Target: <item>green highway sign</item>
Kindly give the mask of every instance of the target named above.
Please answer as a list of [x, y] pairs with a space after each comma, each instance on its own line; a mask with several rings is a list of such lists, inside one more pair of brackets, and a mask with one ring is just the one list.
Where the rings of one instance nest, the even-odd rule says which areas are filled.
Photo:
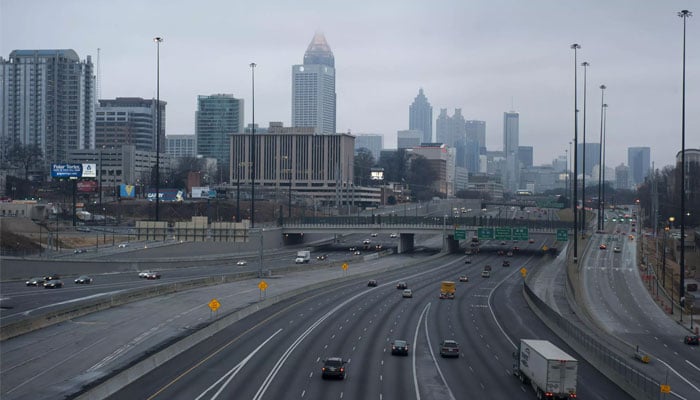
[[528, 240], [529, 238], [529, 229], [526, 227], [517, 227], [512, 229], [512, 235], [513, 240]]
[[454, 240], [466, 240], [466, 229], [455, 229], [454, 232]]
[[496, 228], [495, 229], [495, 239], [498, 240], [512, 240], [512, 229], [509, 227], [506, 228], [502, 227], [498, 227]]
[[490, 240], [494, 239], [494, 229], [489, 227], [479, 227], [477, 230], [477, 236], [479, 240]]
[[560, 242], [564, 242], [568, 241], [568, 229], [557, 229], [556, 236], [556, 240]]

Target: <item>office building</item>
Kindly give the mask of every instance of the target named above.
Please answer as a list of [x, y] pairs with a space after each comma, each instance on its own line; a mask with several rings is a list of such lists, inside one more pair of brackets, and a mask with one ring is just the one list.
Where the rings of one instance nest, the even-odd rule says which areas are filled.
[[222, 166], [228, 166], [230, 154], [230, 135], [242, 134], [244, 123], [244, 103], [242, 99], [234, 98], [232, 94], [216, 94], [207, 96], [203, 95], [198, 96], [198, 106], [195, 116], [195, 131], [197, 150], [197, 155], [207, 158], [214, 158]]
[[466, 139], [466, 123], [464, 118], [461, 113], [461, 109], [457, 108], [452, 116], [449, 116], [446, 109], [441, 109], [438, 117], [436, 121], [436, 140], [437, 142], [446, 144], [451, 147], [457, 146], [457, 143], [463, 143]]
[[514, 192], [518, 189], [519, 175], [519, 162], [518, 158], [519, 136], [519, 113], [513, 111], [508, 112], [504, 112], [503, 123], [503, 152], [505, 159], [505, 165], [503, 170], [504, 182], [504, 191]]
[[168, 135], [165, 137], [166, 143], [165, 153], [174, 158], [197, 157], [196, 146], [196, 135]]
[[583, 166], [584, 156], [584, 148], [583, 143], [578, 143], [577, 148], [578, 154], [577, 161], [577, 171], [580, 176], [584, 174], [592, 178], [597, 178], [597, 174], [594, 173], [595, 168], [600, 164], [600, 154], [601, 148], [600, 143], [591, 143], [587, 142], [585, 146], [585, 171]]
[[442, 143], [422, 143], [421, 145], [408, 150], [410, 154], [424, 157], [436, 175], [432, 189], [440, 194], [444, 198], [454, 196], [455, 172], [455, 149], [448, 146]]
[[81, 61], [77, 53], [69, 48], [56, 50], [13, 50], [7, 59], [0, 58], [0, 139], [2, 143], [28, 145], [37, 145], [41, 148], [45, 164], [41, 166], [36, 166], [36, 171], [46, 174], [51, 163], [65, 163], [69, 151], [79, 149], [89, 149], [95, 147], [95, 77], [94, 66], [89, 55], [86, 60]]
[[316, 134], [336, 134], [336, 101], [334, 56], [323, 34], [316, 32], [304, 55], [303, 65], [293, 65], [292, 70], [292, 127], [313, 127]]
[[644, 180], [648, 174], [650, 169], [650, 147], [628, 147], [628, 164], [630, 171], [630, 178], [632, 186], [636, 186], [644, 182]]
[[479, 150], [480, 154], [486, 154], [486, 134], [485, 121], [473, 120], [466, 120], [465, 123], [465, 132], [467, 140], [475, 141], [478, 142]]
[[157, 135], [157, 120], [156, 99], [145, 99], [137, 97], [118, 97], [114, 99], [100, 99], [96, 112], [95, 143], [95, 148], [119, 148], [123, 145], [134, 145], [137, 150], [156, 152], [156, 138], [160, 136], [160, 148], [162, 154], [165, 150], [164, 145], [166, 113], [166, 102], [161, 100], [160, 105], [160, 135]]
[[[627, 190], [631, 188], [629, 177], [629, 171], [630, 173], [629, 167], [623, 164], [618, 165], [620, 166], [615, 167], [615, 189], [622, 189]], [[597, 182], [597, 175], [596, 180]]]
[[366, 148], [371, 152], [373, 157], [375, 161], [378, 161], [380, 156], [381, 151], [383, 148], [383, 136], [378, 134], [358, 134], [355, 139], [355, 151], [361, 148]]
[[518, 146], [518, 159], [520, 163], [520, 168], [528, 168], [533, 167], [533, 146]]
[[429, 143], [433, 141], [432, 116], [432, 107], [424, 93], [422, 87], [409, 108], [409, 130], [416, 130], [421, 132], [421, 142]]
[[416, 130], [402, 130], [397, 132], [397, 148], [401, 149], [401, 147], [405, 149], [415, 147], [420, 145], [422, 141], [423, 135], [422, 131]]

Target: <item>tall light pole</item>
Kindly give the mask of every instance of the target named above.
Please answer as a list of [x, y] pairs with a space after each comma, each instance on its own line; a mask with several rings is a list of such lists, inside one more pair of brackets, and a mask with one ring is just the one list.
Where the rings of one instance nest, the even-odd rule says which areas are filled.
[[251, 227], [255, 227], [255, 169], [256, 167], [255, 160], [255, 91], [254, 74], [255, 68], [257, 64], [253, 62], [249, 64], [251, 69], [252, 77], [252, 116], [251, 139], [250, 147], [251, 175]]
[[160, 44], [164, 39], [161, 37], [156, 37], [153, 39], [156, 44], [157, 50], [157, 90], [156, 113], [156, 169], [155, 173], [156, 185], [155, 202], [156, 200], [155, 215], [155, 220], [159, 222], [159, 206], [160, 198], [159, 193], [160, 183], [159, 164], [160, 144], [161, 122], [161, 115], [159, 93], [159, 52]]
[[[683, 10], [677, 13], [683, 20], [683, 56], [682, 79], [682, 133], [681, 156], [681, 211], [680, 252], [680, 276], [679, 299], [684, 298], [685, 281], [685, 218], [686, 214], [685, 209], [685, 175], [686, 171], [685, 166], [685, 88], [686, 54], [686, 22], [688, 18], [692, 16], [692, 12], [687, 10]], [[681, 322], [682, 320], [682, 308], [681, 310]]]
[[581, 48], [581, 45], [575, 43], [569, 47], [574, 50], [574, 154], [573, 163], [574, 167], [573, 188], [573, 202], [574, 206], [573, 221], [574, 252], [573, 257], [574, 263], [577, 263], [578, 247], [577, 243], [578, 241], [576, 237], [578, 229], [578, 221], [577, 216], [578, 212], [576, 211], [578, 195], [577, 189], [578, 159], [577, 143], [578, 145], [578, 123], [577, 92], [577, 69], [578, 65], [577, 60], [577, 50]]
[[598, 197], [598, 219], [597, 230], [603, 230], [604, 212], [602, 200], [602, 184], [603, 162], [602, 164], [603, 156], [603, 136], [604, 108], [605, 105], [604, 100], [604, 92], [607, 86], [603, 85], [600, 85], [601, 93], [601, 103], [600, 126], [600, 141], [601, 147], [599, 152], [599, 156]]
[[590, 64], [584, 61], [581, 65], [584, 70], [583, 93], [583, 141], [582, 168], [582, 198], [581, 221], [581, 237], [584, 238], [585, 236], [585, 230], [586, 222], [585, 218], [586, 192], [585, 186], [586, 166], [586, 88], [587, 68]]
[[[603, 140], [601, 149], [602, 155], [602, 163], [601, 167], [602, 171], [602, 179], [601, 183], [602, 187], [602, 204], [604, 209], [606, 205], [605, 194], [605, 178], [606, 156], [606, 129], [607, 111], [608, 105], [606, 102], [603, 106]], [[604, 219], [601, 222], [601, 228], [604, 229]]]

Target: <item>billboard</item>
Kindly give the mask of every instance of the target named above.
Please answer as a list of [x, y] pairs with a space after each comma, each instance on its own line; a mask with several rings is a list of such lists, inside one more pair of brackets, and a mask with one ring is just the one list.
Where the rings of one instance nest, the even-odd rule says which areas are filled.
[[[160, 201], [183, 201], [185, 191], [181, 189], [162, 188], [158, 190]], [[156, 192], [155, 188], [149, 188], [147, 194], [147, 199], [150, 201], [155, 201], [156, 196]]]
[[90, 180], [82, 181], [82, 180], [77, 182], [77, 191], [79, 192], [86, 193], [90, 193], [97, 192], [98, 188], [98, 184], [97, 181]]
[[55, 178], [70, 178], [74, 179], [81, 178], [96, 178], [96, 164], [85, 163], [81, 164], [51, 164], [51, 176]]
[[192, 187], [191, 198], [205, 198], [205, 199], [210, 197], [209, 194], [210, 190], [209, 187]]
[[119, 196], [122, 198], [134, 198], [136, 190], [134, 185], [119, 184]]

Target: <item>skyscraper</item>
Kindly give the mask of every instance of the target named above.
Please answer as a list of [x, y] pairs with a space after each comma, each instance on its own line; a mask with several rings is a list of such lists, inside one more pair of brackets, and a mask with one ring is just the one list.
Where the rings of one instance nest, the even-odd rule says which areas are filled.
[[378, 134], [361, 134], [356, 136], [355, 141], [355, 151], [361, 148], [369, 149], [376, 162], [379, 160], [380, 154], [383, 149], [383, 136]]
[[520, 165], [524, 168], [528, 168], [533, 167], [533, 146], [518, 146], [518, 158]]
[[7, 60], [0, 57], [0, 121], [0, 139], [10, 144], [39, 145], [44, 156], [45, 166], [37, 168], [48, 172], [48, 164], [66, 162], [68, 151], [76, 149], [89, 149], [95, 147], [95, 81], [94, 68], [90, 55], [82, 62], [75, 51], [70, 49], [56, 50], [13, 50]]
[[465, 122], [465, 128], [466, 136], [467, 140], [477, 141], [478, 143], [480, 154], [486, 154], [486, 140], [485, 121], [473, 120], [469, 120]]
[[313, 127], [316, 134], [336, 134], [336, 101], [334, 56], [323, 34], [316, 32], [304, 55], [303, 65], [293, 65], [292, 70], [292, 127]]
[[[137, 97], [119, 97], [115, 99], [101, 99], [96, 111], [95, 148], [119, 148], [123, 145], [134, 145], [136, 150], [156, 152], [156, 138], [160, 136], [161, 144], [164, 145], [165, 130], [165, 107], [167, 103], [161, 99], [161, 127], [160, 135], [156, 134], [157, 126], [156, 99], [145, 99]], [[165, 149], [162, 145], [159, 149]]]
[[600, 143], [595, 143], [587, 142], [585, 146], [585, 172], [583, 166], [583, 151], [584, 147], [582, 143], [578, 143], [577, 147], [578, 155], [577, 171], [581, 174], [587, 175], [597, 179], [597, 171], [599, 170], [594, 168], [600, 164], [600, 155], [601, 147]]
[[628, 164], [630, 171], [630, 183], [635, 186], [643, 182], [649, 172], [650, 166], [650, 147], [628, 147]]
[[519, 148], [519, 113], [513, 111], [508, 112], [504, 112], [503, 133], [503, 150], [506, 163], [504, 173], [504, 190], [513, 192], [518, 189], [519, 175], [518, 146]]
[[456, 147], [458, 143], [462, 145], [465, 143], [466, 137], [466, 131], [465, 120], [461, 113], [461, 109], [456, 108], [453, 116], [449, 116], [446, 109], [441, 109], [438, 117], [436, 121], [436, 142], [443, 143], [451, 147]]
[[229, 165], [230, 153], [230, 135], [243, 134], [244, 110], [244, 103], [242, 99], [234, 98], [232, 94], [216, 94], [208, 96], [198, 96], [198, 107], [195, 117], [195, 130], [197, 150], [197, 154], [206, 157], [215, 158], [220, 165], [225, 168]]
[[432, 118], [432, 107], [425, 96], [422, 87], [418, 94], [409, 108], [409, 130], [418, 130], [422, 132], [422, 142], [428, 143], [433, 141]]

